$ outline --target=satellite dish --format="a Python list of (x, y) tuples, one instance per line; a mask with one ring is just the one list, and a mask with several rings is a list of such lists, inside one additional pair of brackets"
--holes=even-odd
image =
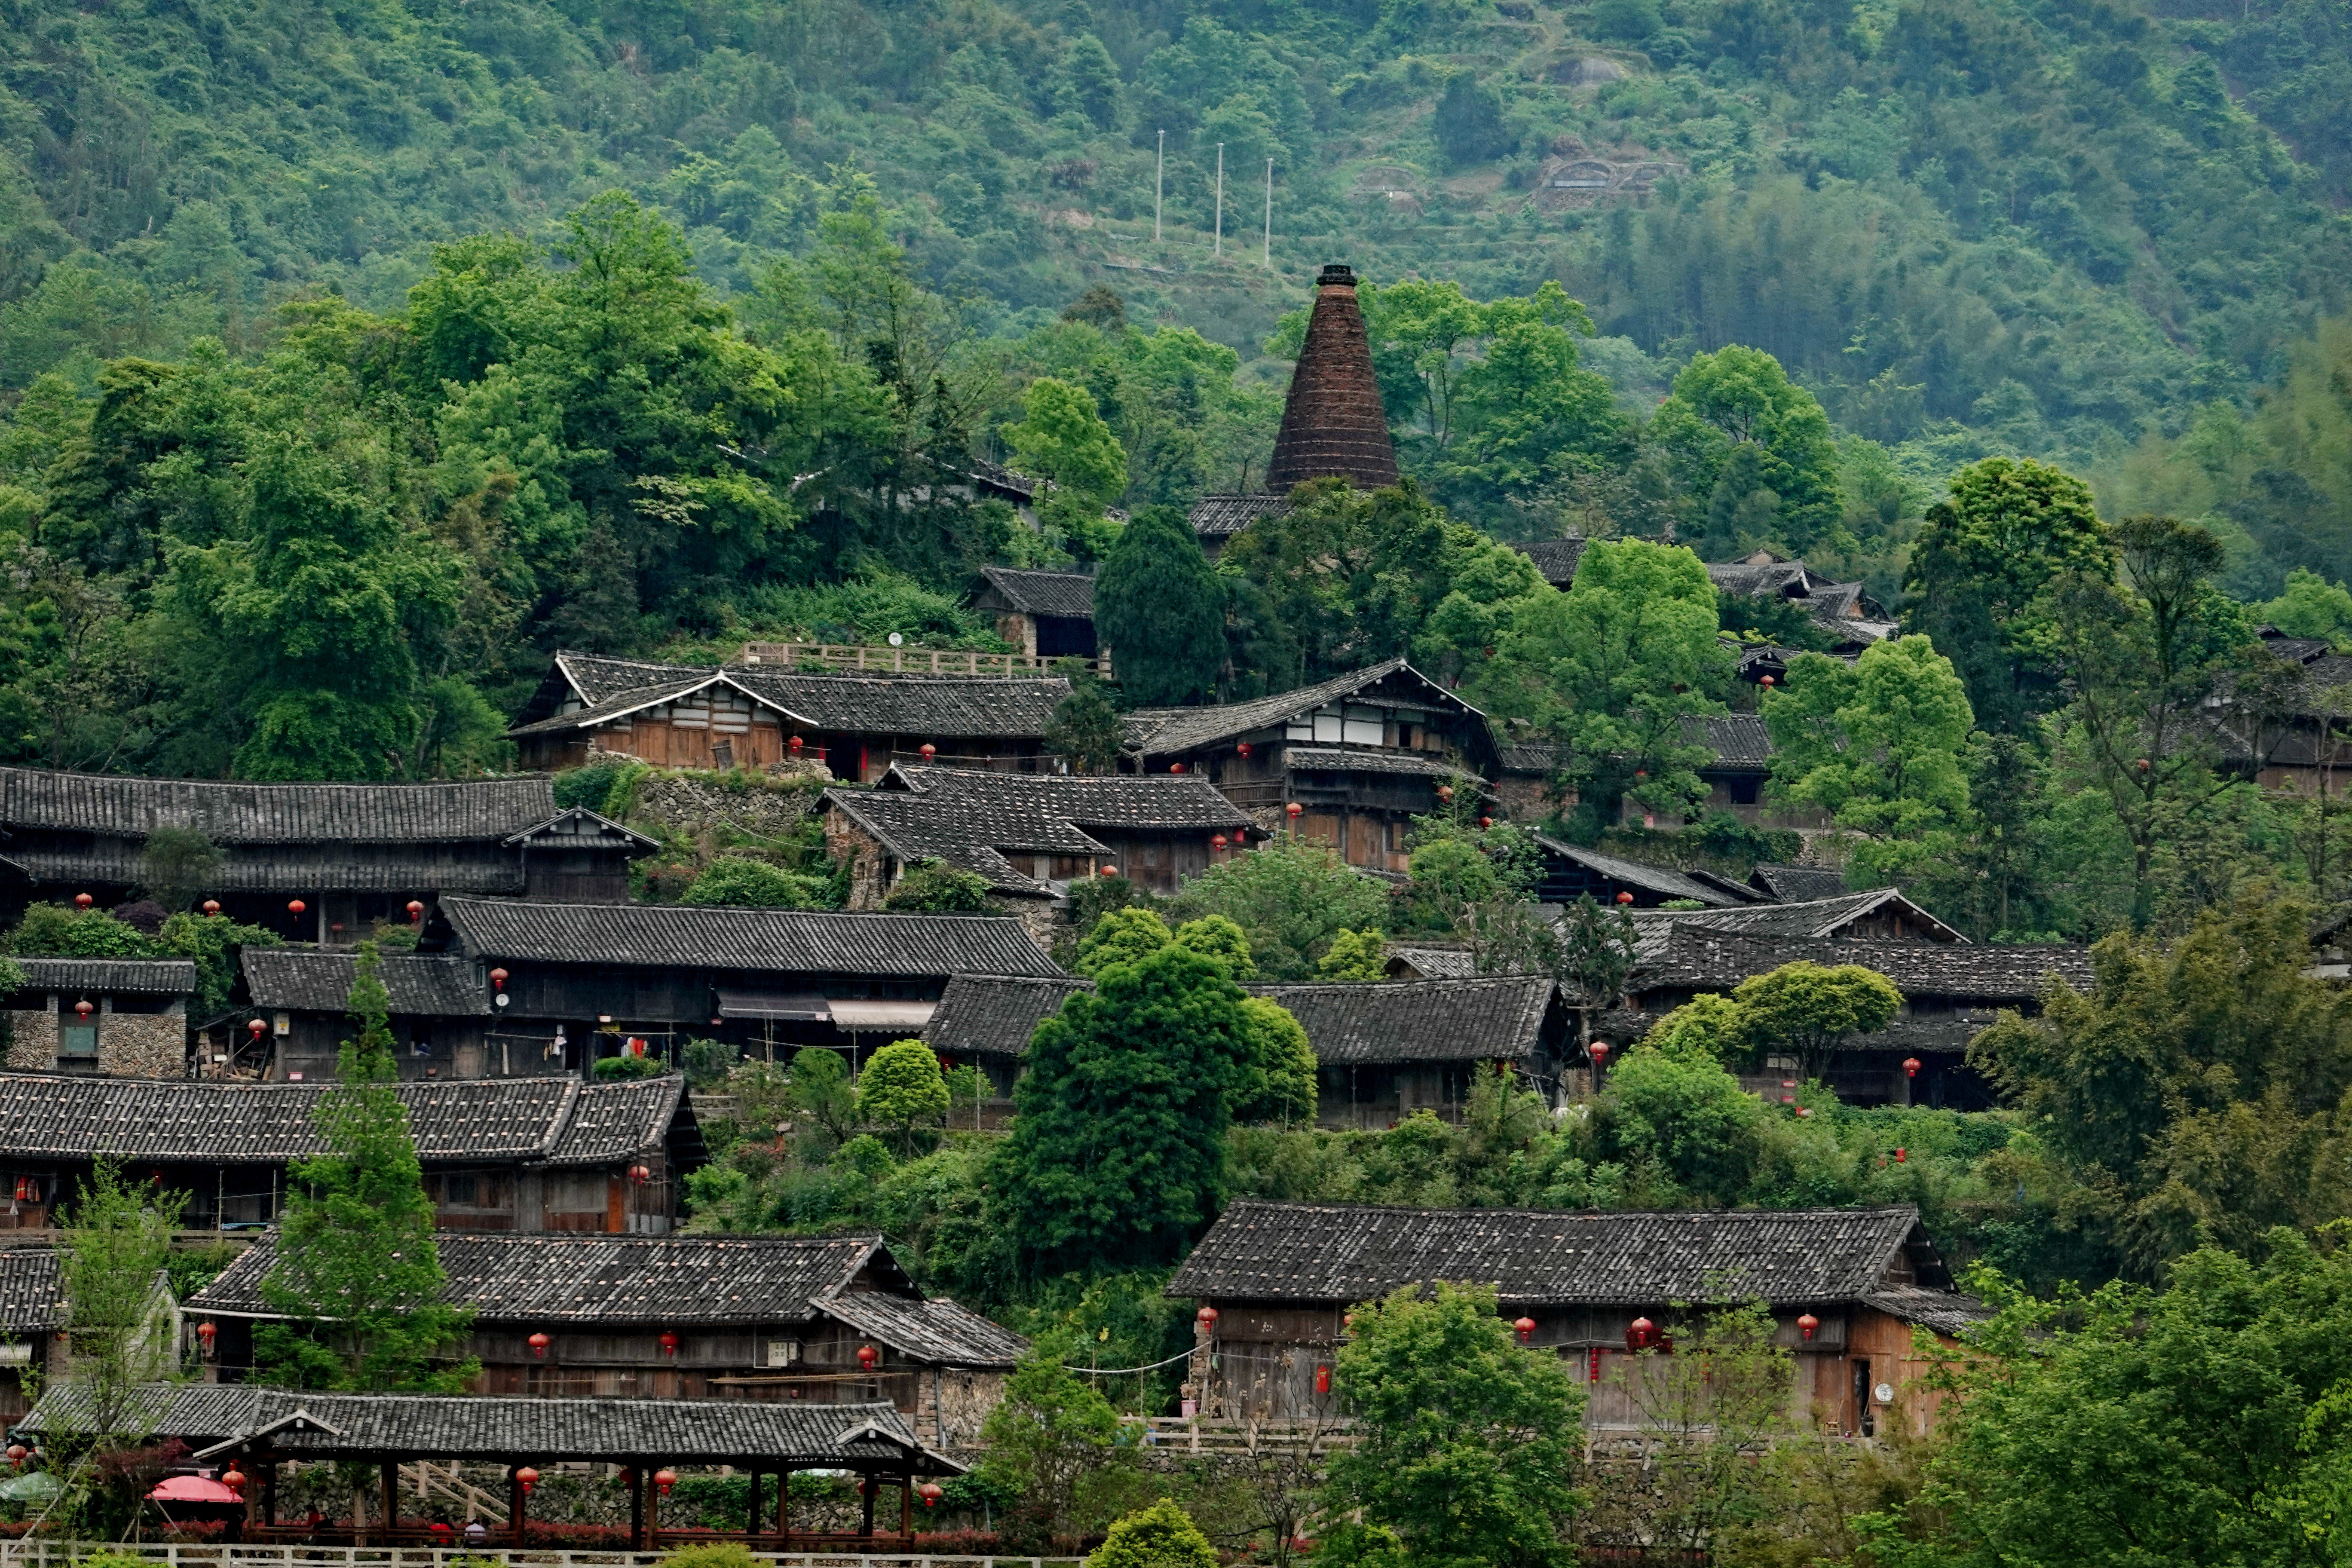
[(1895, 1396), (1895, 1387), (1889, 1383), (1880, 1382), (1873, 1391), (1876, 1402), (1883, 1405), (1891, 1404)]
[(894, 631), (888, 635), (887, 640), (889, 645), (894, 647), (902, 646), (904, 640), (902, 633)]

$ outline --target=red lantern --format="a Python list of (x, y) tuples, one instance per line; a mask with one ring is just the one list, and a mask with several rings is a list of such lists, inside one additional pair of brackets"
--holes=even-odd
[(1493, 826), (1493, 818), (1489, 816), (1482, 816), (1478, 820), (1479, 826), (1482, 830), (1490, 830)]
[(1171, 774), (1182, 774), (1185, 771), (1185, 766), (1181, 762), (1171, 763), (1169, 770)]
[(1315, 1392), (1318, 1394), (1327, 1394), (1330, 1392), (1331, 1379), (1331, 1368), (1327, 1364), (1318, 1364), (1316, 1370), (1315, 1384)]
[(1238, 754), (1244, 757), (1249, 757), (1252, 753), (1252, 747), (1249, 742), (1244, 741), (1237, 743), (1236, 750)]
[(303, 900), (297, 899), (289, 901), (287, 907), (290, 914), (299, 917), (306, 911), (307, 906)]
[(1766, 688), (1769, 688), (1775, 685), (1775, 679), (1771, 675), (1767, 674), (1760, 678), (1760, 684)]
[(1437, 798), (1442, 802), (1450, 803), (1454, 795), (1454, 792), (1451, 785), (1441, 784), (1436, 791)]
[(220, 1477), (221, 1483), (234, 1491), (240, 1491), (247, 1479), (241, 1471), (232, 1467)]
[(10, 1461), (13, 1469), (20, 1469), (25, 1459), (29, 1454), (30, 1450), (21, 1443), (9, 1445), (6, 1450), (6, 1455)]
[(1804, 1341), (1811, 1342), (1820, 1326), (1819, 1319), (1809, 1312), (1800, 1316), (1797, 1320), (1797, 1325)]
[(1303, 806), (1298, 803), (1293, 802), (1287, 804), (1285, 808), (1287, 816), (1291, 818), (1294, 824), (1303, 812)]
[(1652, 1345), (1655, 1332), (1655, 1326), (1645, 1315), (1633, 1320), (1626, 1331), (1625, 1340), (1629, 1352), (1636, 1352)]
[(208, 1356), (212, 1352), (218, 1331), (216, 1325), (208, 1320), (198, 1324), (194, 1331), (203, 1345), (204, 1352)]
[(678, 1478), (675, 1471), (666, 1468), (656, 1472), (653, 1479), (661, 1495), (667, 1497), (677, 1483)]
[(488, 971), (488, 977), (496, 989), (502, 990), (509, 977), (509, 971), (502, 967), (497, 967)]
[(1118, 873), (1116, 865), (1105, 865), (1098, 868), (1097, 874), (1104, 878), (1115, 877)]
[(788, 747), (789, 751), (795, 756), (802, 751), (804, 743), (803, 738), (800, 735), (794, 734), (789, 739)]
[(868, 1344), (860, 1346), (857, 1352), (857, 1358), (862, 1368), (870, 1371), (875, 1367), (879, 1358), (879, 1352), (875, 1346)]
[(1230, 841), (1226, 836), (1221, 833), (1213, 836), (1211, 842), (1213, 849), (1216, 851), (1223, 851), (1228, 847)]
[(1902, 1064), (1907, 1078), (1916, 1079), (1923, 1065), (1919, 1058), (1906, 1056)]
[(257, 1017), (249, 1020), (247, 1026), (251, 1034), (257, 1040), (261, 1037), (268, 1027), (265, 1020)]
[(514, 1479), (524, 1495), (528, 1496), (533, 1489), (540, 1478), (540, 1473), (534, 1468), (527, 1466), (514, 1471)]
[(2145, 758), (2137, 759), (2137, 767), (2139, 772), (2144, 773), (2149, 772), (2150, 764), (2149, 759)]
[(1633, 776), (1638, 780), (1643, 780), (1647, 778), (1646, 770), (1639, 770), (1637, 769)]
[(1514, 1321), (1513, 1326), (1520, 1342), (1524, 1344), (1529, 1342), (1538, 1325), (1532, 1318), (1522, 1316)]
[(1796, 1116), (1800, 1119), (1810, 1119), (1812, 1113), (1810, 1108), (1800, 1106), (1796, 1111)]
[(632, 1167), (629, 1172), (630, 1180), (641, 1185), (649, 1181), (652, 1173), (648, 1166), (640, 1163)]
[(412, 900), (405, 905), (412, 923), (420, 923), (425, 906), (421, 900)]
[(1602, 1347), (1597, 1345), (1590, 1347), (1588, 1353), (1588, 1382), (1598, 1384), (1601, 1381)]
[(920, 753), (926, 762), (931, 761), (937, 755), (937, 748), (933, 743), (926, 742), (920, 748)]
[(208, 917), (217, 916), (222, 907), (217, 900), (207, 900), (202, 906), (203, 912)]
[(1907, 1152), (1906, 1148), (1899, 1146), (1893, 1151), (1893, 1157), (1897, 1163), (1906, 1163), (1907, 1157)]
[(1616, 895), (1615, 901), (1622, 906), (1629, 906), (1634, 902), (1633, 895), (1628, 890), (1622, 890)]
[(921, 1497), (926, 1508), (934, 1507), (943, 1495), (943, 1489), (935, 1482), (927, 1480), (917, 1489), (918, 1495)]
[(76, 1002), (75, 1011), (79, 1017), (86, 1020), (95, 1009), (92, 1004), (86, 999)]
[(1220, 1315), (1217, 1310), (1213, 1306), (1203, 1305), (1196, 1313), (1196, 1321), (1202, 1329), (1213, 1331)]
[(680, 1338), (675, 1331), (666, 1330), (658, 1337), (658, 1342), (666, 1357), (675, 1358), (680, 1343)]
[(1594, 1065), (1596, 1070), (1605, 1068), (1605, 1062), (1612, 1050), (1611, 1045), (1604, 1040), (1595, 1039), (1588, 1043), (1588, 1052)]
[(75, 895), (74, 902), (78, 909), (86, 910), (91, 908), (95, 901), (94, 897), (87, 892)]
[(528, 1342), (536, 1359), (544, 1359), (551, 1343), (551, 1336), (543, 1331), (540, 1331), (529, 1335)]

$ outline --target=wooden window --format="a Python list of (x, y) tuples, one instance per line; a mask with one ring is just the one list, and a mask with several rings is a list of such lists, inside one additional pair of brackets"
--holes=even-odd
[(731, 740), (718, 740), (713, 742), (711, 752), (713, 768), (720, 770), (730, 770), (735, 766), (734, 746)]
[(58, 1056), (62, 1060), (95, 1060), (98, 1056), (98, 1025), (94, 1023), (63, 1023), (59, 1028)]
[(1346, 710), (1340, 737), (1344, 743), (1378, 746), (1383, 743), (1382, 714), (1376, 709), (1351, 706)]

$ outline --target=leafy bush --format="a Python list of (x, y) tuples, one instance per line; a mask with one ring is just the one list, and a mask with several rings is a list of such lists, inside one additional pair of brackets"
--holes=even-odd
[(59, 904), (31, 904), (5, 941), (8, 951), (21, 957), (139, 958), (157, 956), (157, 945), (133, 927), (100, 910), (74, 910)]
[(636, 1081), (663, 1076), (667, 1070), (667, 1065), (656, 1057), (625, 1054), (596, 1060), (590, 1070), (599, 1081), (614, 1082)]
[(616, 784), (632, 765), (628, 758), (608, 757), (578, 768), (564, 771), (555, 774), (552, 784), (554, 802), (560, 809), (583, 808), (603, 815), (610, 815), (605, 809)]
[(989, 885), (980, 875), (932, 858), (909, 868), (884, 900), (885, 909), (908, 912), (985, 912)]
[(691, 905), (793, 909), (813, 909), (825, 907), (825, 885), (818, 879), (743, 857), (721, 856), (709, 862), (680, 896), (680, 902)]
[(721, 1084), (740, 1059), (740, 1050), (733, 1043), (711, 1039), (697, 1038), (687, 1042), (680, 1054), (680, 1064), (685, 1077), (696, 1089), (710, 1089)]
[(1217, 1568), (1221, 1559), (1202, 1531), (1171, 1499), (1163, 1498), (1144, 1510), (1130, 1514), (1113, 1524), (1103, 1544), (1087, 1557), (1086, 1568)]

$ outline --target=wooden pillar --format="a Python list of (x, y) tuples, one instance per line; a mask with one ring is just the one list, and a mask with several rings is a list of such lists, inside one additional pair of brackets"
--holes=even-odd
[(263, 1522), (274, 1526), (278, 1521), (277, 1502), (278, 1464), (273, 1458), (261, 1466)]
[(901, 1507), (900, 1533), (903, 1542), (911, 1542), (912, 1521), (911, 1507), (913, 1489), (911, 1475), (901, 1478), (900, 1485), (901, 1496)]
[(754, 1467), (749, 1473), (749, 1500), (746, 1528), (747, 1534), (757, 1535), (760, 1531), (762, 1512), (761, 1504), (761, 1490), (762, 1472)]
[(873, 1535), (877, 1496), (879, 1487), (879, 1478), (870, 1472), (861, 1476), (861, 1536), (869, 1538)]
[(786, 1468), (779, 1471), (775, 1515), (776, 1532), (781, 1537), (788, 1536), (789, 1531), (789, 1485), (792, 1469)]
[(399, 1517), (398, 1487), (398, 1461), (386, 1459), (380, 1464), (380, 1474), (383, 1521), (387, 1534), (384, 1545), (394, 1544), (393, 1537), (389, 1532), (396, 1529)]
[(517, 1474), (522, 1466), (510, 1464), (509, 1475), (510, 1537), (512, 1544), (519, 1548), (523, 1544), (526, 1517), (526, 1496)]
[(663, 1494), (656, 1484), (645, 1493), (647, 1521), (646, 1550), (658, 1550), (659, 1528), (659, 1516)]
[(630, 1519), (631, 1542), (634, 1549), (642, 1550), (646, 1547), (646, 1512), (645, 1473), (641, 1466), (633, 1466), (627, 1470), (631, 1514)]

